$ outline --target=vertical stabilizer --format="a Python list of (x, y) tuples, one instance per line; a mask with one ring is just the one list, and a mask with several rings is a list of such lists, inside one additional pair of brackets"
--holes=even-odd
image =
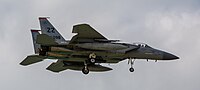
[(65, 40), (62, 36), (56, 29), (49, 21), (46, 17), (39, 17), (40, 25), (42, 34), (45, 34), (52, 37), (52, 38), (56, 40), (57, 43), (62, 44), (67, 42)]
[(37, 36), (41, 33), (38, 32), (41, 30), (31, 30), (32, 37), (34, 48), (35, 54), (39, 53), (39, 51), (40, 45), (36, 43)]

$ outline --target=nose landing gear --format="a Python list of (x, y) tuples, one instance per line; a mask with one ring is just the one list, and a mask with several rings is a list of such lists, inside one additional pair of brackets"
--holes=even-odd
[(132, 67), (130, 68), (129, 69), (130, 72), (134, 72), (134, 68)]
[(128, 61), (128, 65), (130, 62), (131, 66), (129, 69), (130, 72), (134, 72), (134, 70), (133, 65), (135, 61), (135, 57), (134, 59), (130, 58)]

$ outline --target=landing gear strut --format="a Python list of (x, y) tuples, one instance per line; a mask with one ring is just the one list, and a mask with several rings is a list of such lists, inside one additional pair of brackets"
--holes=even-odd
[[(96, 59), (96, 54), (95, 53), (91, 53), (90, 55), (89, 53), (89, 59), (84, 62), (84, 66), (82, 70), (83, 75), (84, 74), (88, 74), (89, 73), (88, 64), (94, 64), (96, 62), (95, 57)], [(88, 61), (89, 61), (89, 62), (88, 63)]]
[(85, 66), (82, 70), (82, 73), (87, 75), (89, 73), (89, 69), (86, 67)]
[(84, 66), (82, 70), (82, 73), (87, 75), (89, 72), (89, 70), (86, 62), (84, 62)]
[(134, 72), (134, 70), (133, 65), (135, 61), (135, 57), (134, 60), (130, 58), (128, 61), (128, 65), (130, 62), (131, 66), (129, 69), (130, 72)]

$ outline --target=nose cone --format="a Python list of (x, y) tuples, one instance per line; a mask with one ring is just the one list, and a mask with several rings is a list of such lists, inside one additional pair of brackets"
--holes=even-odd
[(164, 52), (163, 55), (163, 60), (171, 60), (178, 59), (180, 58), (172, 54)]

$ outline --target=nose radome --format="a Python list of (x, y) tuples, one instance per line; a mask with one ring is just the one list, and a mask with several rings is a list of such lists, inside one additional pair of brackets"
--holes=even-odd
[(163, 55), (163, 60), (171, 60), (178, 59), (180, 58), (172, 54), (164, 52)]

